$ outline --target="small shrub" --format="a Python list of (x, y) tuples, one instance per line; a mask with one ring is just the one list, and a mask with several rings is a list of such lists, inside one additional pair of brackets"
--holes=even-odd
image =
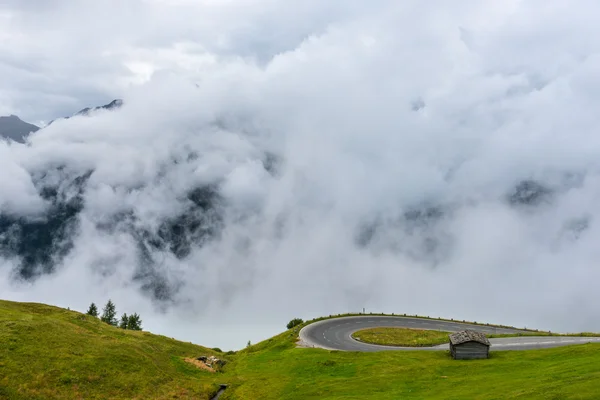
[(292, 329), (292, 328), (297, 326), (303, 323), (304, 322), (302, 319), (298, 318), (293, 318), (287, 325), (287, 329)]
[(220, 348), (216, 347), (211, 349), (216, 352), (222, 353), (222, 350)]

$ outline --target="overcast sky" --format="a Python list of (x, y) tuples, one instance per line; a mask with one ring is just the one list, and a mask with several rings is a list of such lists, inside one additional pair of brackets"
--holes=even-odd
[[(0, 0), (0, 115), (15, 114), (30, 122), (39, 123), (117, 98), (125, 99), (122, 110), (59, 122), (34, 134), (26, 145), (0, 143), (0, 212), (23, 216), (39, 215), (47, 206), (34, 188), (35, 177), (58, 165), (74, 176), (93, 169), (85, 194), (85, 205), (72, 252), (57, 265), (56, 273), (32, 283), (15, 282), (11, 274), (18, 260), (0, 257), (0, 294), (11, 299), (41, 301), (82, 310), (91, 302), (113, 298), (119, 307), (140, 311), (147, 329), (207, 345), (237, 348), (279, 332), (289, 319), (362, 309), (406, 312), (561, 330), (600, 330), (596, 306), (600, 300), (597, 238), (600, 233), (600, 158), (600, 74), (600, 5), (593, 1), (539, 0), (388, 1), (256, 0), (106, 0), (102, 1)], [(127, 212), (140, 218), (137, 228), (149, 231), (184, 208), (181, 195), (204, 184), (217, 184), (225, 203), (225, 228), (218, 241), (197, 248), (184, 261), (160, 253), (162, 273), (178, 288), (168, 313), (162, 313), (132, 280), (138, 260), (133, 236), (123, 226), (110, 235), (97, 227)], [(521, 180), (537, 180), (554, 193), (536, 207), (515, 207), (506, 198)], [(443, 218), (412, 227), (400, 222), (405, 212), (430, 205), (443, 210)], [(276, 174), (266, 173), (260, 160), (269, 151), (283, 160)], [(459, 289), (464, 282), (473, 282), (470, 290)], [(371, 241), (362, 238), (371, 226)]]
[(1, 0), (0, 6), (0, 73), (3, 77), (0, 87), (0, 115), (14, 113), (29, 121), (49, 120), (62, 115), (68, 115), (88, 105), (101, 104), (122, 96), (131, 86), (147, 82), (154, 73), (166, 70), (200, 77), (220, 60), (240, 58), (249, 63), (264, 65), (277, 54), (293, 50), (310, 36), (322, 34), (331, 24), (345, 21), (365, 11), (360, 1), (350, 0), (342, 3), (311, 0), (292, 3), (269, 0), (111, 0), (96, 2), (69, 0)]

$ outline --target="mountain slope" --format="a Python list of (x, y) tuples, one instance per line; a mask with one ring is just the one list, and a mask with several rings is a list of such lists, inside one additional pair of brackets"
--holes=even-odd
[(111, 110), (119, 108), (122, 106), (123, 102), (121, 99), (116, 99), (105, 105), (99, 106), (92, 108), (87, 107), (74, 114), (74, 116), (85, 115), (85, 116), (89, 115), (90, 112), (101, 110)]
[[(29, 134), (40, 130), (41, 128), (35, 125), (23, 121), (15, 115), (6, 116), (0, 117), (0, 138), (9, 139), (20, 143), (24, 143), (26, 138)], [(104, 105), (91, 108), (87, 107), (73, 114), (73, 116), (88, 116), (93, 112), (100, 110), (112, 110), (120, 108), (124, 102), (120, 99), (116, 99)], [(52, 120), (48, 125), (51, 124), (57, 120)], [(68, 119), (72, 117), (65, 117), (62, 119)]]
[(77, 112), (71, 116), (64, 117), (52, 120), (47, 124), (49, 125), (60, 119), (69, 119), (73, 117), (80, 116), (88, 116), (92, 113), (96, 111), (103, 110), (114, 110), (119, 108), (123, 105), (123, 101), (120, 99), (115, 99), (109, 103), (101, 106), (97, 106), (92, 108), (87, 107)]
[(79, 313), (41, 304), (0, 301), (0, 399), (60, 399), (67, 398), (104, 399), (166, 399), (181, 398), (207, 399), (219, 389), (212, 383), (216, 375), (187, 364), (182, 357), (217, 354), (212, 350), (146, 332), (130, 331), (115, 328), (100, 321), (96, 318)]
[(0, 138), (4, 138), (13, 140), (17, 142), (24, 143), (25, 139), (30, 133), (38, 131), (40, 128), (32, 124), (23, 121), (18, 117), (14, 115), (6, 117), (0, 117)]

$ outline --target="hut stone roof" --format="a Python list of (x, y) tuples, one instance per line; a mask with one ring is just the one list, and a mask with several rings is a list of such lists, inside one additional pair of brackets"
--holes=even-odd
[(490, 346), (491, 344), (487, 338), (483, 333), (470, 330), (466, 330), (454, 333), (449, 335), (450, 343), (455, 345), (471, 341), (475, 341), (481, 343), (485, 345)]

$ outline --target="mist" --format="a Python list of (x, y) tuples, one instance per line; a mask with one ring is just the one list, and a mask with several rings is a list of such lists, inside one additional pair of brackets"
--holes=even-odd
[[(112, 95), (124, 99), (122, 108), (56, 121), (30, 136), (25, 144), (0, 142), (0, 298), (42, 302), (84, 311), (92, 301), (101, 306), (110, 298), (119, 312), (140, 313), (145, 330), (212, 347), (235, 350), (283, 331), (288, 320), (363, 310), (428, 315), (568, 332), (600, 330), (597, 303), (600, 167), (598, 47), (595, 17), (600, 10), (595, 2), (465, 1), (460, 4), (378, 1), (367, 4), (356, 2), (289, 2), (239, 0), (220, 4), (143, 2), (140, 20), (105, 33), (100, 44), (111, 47), (120, 37), (125, 44), (107, 60), (107, 67), (83, 80), (87, 64), (66, 87), (61, 79), (39, 86), (39, 102), (64, 87), (64, 102), (33, 111), (25, 98), (10, 97), (17, 87), (1, 84), (0, 98), (14, 98), (3, 107), (41, 121), (61, 114), (85, 85), (106, 81), (107, 89), (87, 90), (87, 101)], [(71, 13), (111, 13), (109, 2), (91, 10), (72, 4)], [(165, 32), (151, 32), (146, 24), (159, 17)], [(45, 29), (64, 20), (66, 10), (36, 11), (58, 13)], [(125, 59), (117, 57), (126, 45), (140, 46)], [(59, 38), (76, 50), (80, 39)], [(299, 7), (301, 19), (292, 18), (290, 3)], [(53, 77), (63, 64), (52, 64), (47, 76)], [(211, 15), (210, 24), (189, 15)], [(14, 5), (11, 18), (24, 18)], [(123, 73), (123, 64), (139, 66)]]

